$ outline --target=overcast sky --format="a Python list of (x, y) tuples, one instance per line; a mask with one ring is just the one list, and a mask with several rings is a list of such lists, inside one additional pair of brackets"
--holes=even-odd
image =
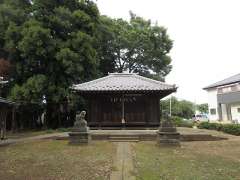
[(166, 79), (167, 83), (175, 83), (179, 88), (177, 93), (175, 94), (178, 98), (190, 100), (194, 102), (201, 103), (207, 102), (207, 93), (202, 88), (210, 84), (236, 74), (240, 73), (240, 1), (238, 0), (98, 0), (97, 2), (100, 13), (115, 18), (122, 18), (128, 20), (130, 10), (136, 14), (146, 19), (150, 19), (154, 22), (158, 21), (158, 24), (167, 28), (170, 38), (174, 40), (174, 46), (171, 53), (173, 69)]

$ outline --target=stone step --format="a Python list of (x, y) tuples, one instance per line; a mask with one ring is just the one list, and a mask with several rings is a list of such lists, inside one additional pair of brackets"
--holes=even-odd
[(139, 140), (134, 139), (136, 140), (132, 139), (111, 139), (108, 141), (113, 142), (139, 142)]
[(121, 136), (123, 135), (117, 136), (112, 135), (108, 137), (110, 138), (108, 139), (119, 139), (117, 138), (124, 139), (139, 139), (139, 136)]
[(125, 142), (123, 141), (128, 142), (135, 142), (139, 141), (139, 136), (124, 135), (111, 135), (113, 136), (109, 136), (109, 140), (112, 141), (116, 141), (120, 142), (122, 141)]

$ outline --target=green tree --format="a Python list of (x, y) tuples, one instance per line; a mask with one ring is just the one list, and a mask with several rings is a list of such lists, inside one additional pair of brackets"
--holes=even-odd
[(102, 51), (100, 54), (100, 66), (106, 67), (106, 62), (108, 68), (104, 71), (114, 70), (118, 72), (126, 71), (131, 72), (138, 73), (142, 75), (158, 79), (163, 79), (170, 72), (171, 68), (171, 59), (169, 53), (172, 47), (172, 41), (169, 37), (165, 28), (152, 23), (150, 20), (146, 20), (130, 12), (130, 20), (129, 22), (122, 19), (111, 19), (105, 16), (101, 16), (101, 22), (100, 29), (102, 30), (103, 38), (101, 44), (103, 44)]
[[(194, 114), (194, 103), (193, 103), (189, 101), (183, 100), (179, 100), (175, 97), (172, 97), (171, 100), (171, 108), (172, 116), (177, 116), (188, 119), (192, 117)], [(169, 98), (165, 100), (161, 100), (161, 105), (162, 111), (164, 111), (170, 113), (170, 98)]]
[(11, 99), (24, 103), (38, 104), (45, 107), (47, 111), (47, 122), (48, 126), (53, 128), (62, 124), (60, 117), (60, 113), (69, 102), (72, 97), (69, 87), (73, 84), (90, 80), (110, 72), (121, 72), (126, 71), (138, 73), (145, 76), (158, 79), (163, 79), (171, 70), (171, 60), (169, 53), (172, 47), (172, 42), (168, 37), (166, 29), (153, 24), (149, 21), (130, 13), (130, 22), (120, 19), (112, 19), (105, 16), (100, 17), (96, 4), (90, 0), (0, 0), (0, 57), (9, 61), (11, 65), (10, 82), (11, 91), (10, 95)]
[(103, 75), (107, 75), (109, 71), (110, 72), (115, 72), (115, 56), (114, 51), (115, 53), (115, 48), (116, 44), (114, 44), (115, 40), (114, 40), (113, 23), (113, 19), (110, 18), (106, 16), (101, 16), (100, 19), (98, 26), (98, 30), (96, 43), (97, 51), (97, 57), (100, 61), (99, 66), (100, 73), (101, 71)]
[(197, 105), (197, 109), (202, 113), (208, 113), (208, 104), (206, 103), (201, 104)]
[(96, 57), (97, 53), (95, 43), (97, 31), (96, 27), (98, 23), (99, 15), (97, 7), (92, 1), (86, 0), (74, 0), (70, 1), (52, 0), (45, 1), (39, 0), (5, 0), (0, 3), (0, 40), (1, 56), (9, 60), (13, 65), (15, 70), (12, 74), (12, 88), (10, 96), (13, 100), (18, 100), (19, 102), (36, 103), (42, 104), (45, 99), (47, 107), (48, 127), (55, 127), (59, 125), (59, 114), (61, 105), (66, 104), (71, 96), (69, 88), (72, 84), (89, 80), (95, 78), (98, 74), (98, 61)]

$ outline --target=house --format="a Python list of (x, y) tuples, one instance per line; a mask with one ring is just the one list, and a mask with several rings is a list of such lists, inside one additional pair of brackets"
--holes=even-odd
[(111, 127), (115, 126), (119, 127), (124, 126), (155, 126), (159, 125), (160, 121), (160, 99), (176, 91), (177, 89), (175, 85), (171, 85), (135, 74), (129, 73), (110, 73), (109, 75), (92, 81), (80, 84), (75, 85), (73, 88), (74, 91), (85, 98), (88, 102), (87, 117), (88, 124), (91, 126), (104, 127)]
[(238, 74), (228, 78), (210, 85), (204, 88), (202, 88), (208, 92), (208, 95), (209, 117), (210, 121), (220, 121), (224, 123), (240, 123), (240, 74)]

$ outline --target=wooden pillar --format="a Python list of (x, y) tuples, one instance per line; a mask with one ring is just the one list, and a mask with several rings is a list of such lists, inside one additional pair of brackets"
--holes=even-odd
[(122, 124), (125, 124), (125, 114), (124, 116), (125, 112), (124, 101), (124, 95), (122, 95)]
[(15, 105), (12, 109), (12, 123), (11, 130), (13, 134), (16, 130), (16, 121), (15, 116), (16, 110)]
[(156, 97), (157, 101), (157, 123), (161, 124), (160, 123), (161, 119), (161, 112), (162, 114), (160, 107), (160, 97), (158, 96)]
[(103, 115), (102, 106), (103, 98), (102, 100), (103, 97), (99, 98), (98, 97), (96, 101), (95, 104), (96, 102), (95, 106), (97, 114), (96, 122), (98, 122), (99, 129), (102, 129), (100, 128), (104, 125), (103, 122)]

